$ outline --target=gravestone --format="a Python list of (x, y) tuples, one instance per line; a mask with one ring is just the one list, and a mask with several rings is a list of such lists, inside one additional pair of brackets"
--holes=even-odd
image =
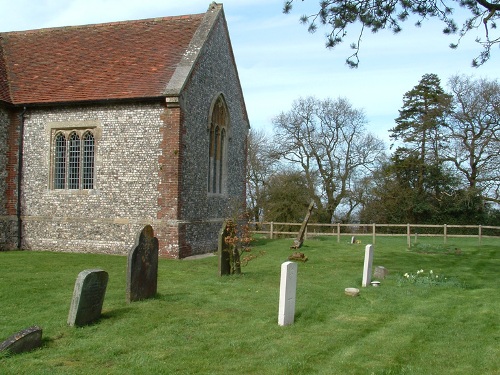
[(71, 326), (82, 326), (93, 323), (100, 318), (106, 290), (108, 279), (108, 272), (98, 269), (91, 269), (80, 272), (75, 283), (74, 291), (67, 323)]
[(33, 326), (16, 333), (0, 344), (0, 353), (5, 351), (14, 354), (30, 351), (36, 348), (41, 347), (42, 343), (42, 329), (37, 326)]
[(278, 325), (283, 326), (293, 324), (294, 320), (296, 296), (297, 274), (297, 269), (298, 267), (296, 263), (288, 261), (283, 263), (281, 267), (280, 293), (279, 304)]
[(128, 255), (127, 280), (126, 298), (128, 303), (154, 297), (157, 293), (158, 259), (159, 244), (157, 239), (154, 235), (153, 229), (150, 225), (146, 225), (137, 236), (135, 243)]
[(371, 283), (371, 277), (373, 258), (373, 245), (369, 244), (370, 245), (366, 245), (365, 250), (364, 266), (363, 271), (362, 287), (365, 287)]
[(237, 235), (236, 236), (237, 228), (237, 223), (231, 219), (225, 219), (223, 225), (219, 233), (218, 246), (219, 276), (235, 274), (240, 274), (241, 272), (240, 250)]
[(218, 270), (219, 276), (227, 275), (231, 275), (230, 255), (230, 251), (232, 251), (232, 245), (226, 243), (225, 238), (229, 236), (228, 227), (228, 221), (224, 220), (222, 227), (219, 233), (218, 240)]
[(389, 272), (385, 267), (381, 266), (377, 266), (374, 271), (373, 277), (379, 279), (385, 279)]
[(312, 199), (308, 208), (308, 211), (304, 219), (296, 239), (295, 239), (293, 244), (290, 248), (294, 249), (298, 249), (303, 245), (304, 237), (308, 222), (309, 219), (311, 214), (314, 207), (314, 202)]

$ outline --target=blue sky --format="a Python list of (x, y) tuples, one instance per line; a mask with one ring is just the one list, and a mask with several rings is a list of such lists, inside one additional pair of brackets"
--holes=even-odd
[[(482, 50), (474, 41), (476, 36), (483, 36), (483, 28), (462, 42), (458, 50), (452, 50), (447, 46), (456, 40), (455, 36), (448, 37), (441, 34), (442, 25), (438, 22), (424, 23), (423, 28), (415, 28), (411, 22), (403, 27), (403, 32), (396, 36), (384, 31), (376, 34), (365, 33), (360, 54), (361, 61), (359, 69), (349, 69), (344, 62), (351, 53), (348, 45), (357, 38), (357, 30), (353, 29), (344, 46), (330, 50), (324, 47), (326, 29), (320, 27), (315, 34), (308, 33), (307, 28), (299, 23), (299, 17), (303, 14), (311, 14), (318, 6), (318, 0), (298, 1), (291, 13), (287, 15), (282, 13), (283, 0), (222, 0), (252, 128), (272, 130), (272, 118), (283, 111), (288, 111), (295, 99), (312, 95), (321, 98), (346, 97), (357, 109), (363, 109), (366, 115), (368, 129), (388, 143), (388, 129), (393, 127), (405, 93), (415, 86), (425, 73), (435, 73), (440, 77), (444, 87), (450, 75), (459, 74), (473, 75), (478, 78), (500, 79), (500, 49), (495, 48), (491, 60), (479, 69), (471, 68), (471, 60)], [(0, 0), (0, 31), (10, 31), (107, 22), (205, 12), (210, 4), (209, 0), (35, 0)]]

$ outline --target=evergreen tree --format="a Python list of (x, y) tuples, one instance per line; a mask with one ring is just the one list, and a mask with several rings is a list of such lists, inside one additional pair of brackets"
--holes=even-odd
[(417, 157), (417, 182), (415, 188), (422, 194), (424, 187), (424, 177), (430, 168), (435, 170), (440, 168), (441, 161), (440, 152), (442, 137), (442, 131), (445, 116), (450, 108), (451, 96), (445, 92), (441, 86), (439, 77), (435, 74), (425, 74), (417, 85), (403, 96), (403, 107), (399, 112), (399, 116), (395, 121), (397, 125), (390, 130), (390, 136), (393, 140), (402, 142), (403, 146), (396, 148), (395, 155), (400, 159)]

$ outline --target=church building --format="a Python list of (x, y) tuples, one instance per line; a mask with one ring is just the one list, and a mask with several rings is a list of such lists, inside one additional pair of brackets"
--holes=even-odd
[(159, 241), (161, 257), (178, 258), (217, 250), (217, 236), (224, 219), (235, 214), (244, 207), (246, 152), (249, 122), (222, 5), (213, 2), (206, 13), (121, 22), (0, 33), (0, 250), (35, 250), (127, 254), (133, 245), (137, 234), (147, 224), (151, 225)]

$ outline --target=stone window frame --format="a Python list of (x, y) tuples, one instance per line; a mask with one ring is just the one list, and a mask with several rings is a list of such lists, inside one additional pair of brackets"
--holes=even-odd
[[(88, 191), (96, 189), (96, 170), (98, 145), (102, 132), (102, 127), (99, 121), (68, 121), (66, 122), (60, 122), (48, 123), (46, 128), (50, 141), (49, 172), (49, 189), (53, 191), (68, 192), (77, 192)], [(73, 155), (78, 157), (77, 165), (70, 166), (70, 137), (78, 138), (78, 145), (77, 154)], [(62, 136), (65, 142), (64, 151), (65, 154), (63, 160), (56, 154), (58, 150), (57, 139), (61, 140)], [(70, 174), (71, 168), (78, 173), (76, 180), (73, 176), (73, 185), (71, 185)], [(91, 151), (88, 147), (90, 145), (85, 143), (85, 139), (87, 135), (91, 135), (92, 141)], [(58, 172), (56, 168), (58, 162), (58, 158), (61, 162), (64, 173), (60, 167)], [(93, 162), (89, 163), (88, 157), (91, 157)], [(61, 175), (64, 180), (61, 184)], [(59, 183), (57, 180), (59, 175)]]
[(227, 171), (227, 152), (230, 130), (230, 120), (228, 107), (225, 99), (222, 93), (218, 93), (212, 102), (210, 109), (208, 127), (207, 126), (209, 144), (208, 155), (207, 191), (209, 195), (223, 195), (226, 193)]

